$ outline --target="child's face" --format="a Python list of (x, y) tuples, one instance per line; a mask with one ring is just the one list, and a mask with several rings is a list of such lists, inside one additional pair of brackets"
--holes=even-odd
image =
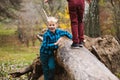
[(54, 33), (57, 27), (58, 26), (56, 22), (54, 22), (50, 21), (49, 23), (48, 21), (48, 29), (52, 32)]

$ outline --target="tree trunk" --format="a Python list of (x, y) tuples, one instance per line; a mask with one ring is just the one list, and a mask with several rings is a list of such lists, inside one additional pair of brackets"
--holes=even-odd
[(86, 16), (85, 19), (85, 34), (91, 37), (99, 37), (101, 34), (99, 20), (99, 0), (92, 0), (92, 2), (89, 6), (89, 10), (88, 14), (84, 15)]
[(113, 6), (114, 17), (113, 18), (114, 20), (113, 21), (116, 32), (116, 36), (118, 40), (119, 44), (120, 42), (120, 0), (114, 0), (116, 1), (111, 0), (111, 3)]
[(96, 38), (92, 38), (85, 36), (85, 40), (86, 39), (85, 45), (87, 48), (88, 49), (102, 62), (106, 65), (104, 66), (108, 66), (106, 67), (108, 68), (115, 74), (116, 74), (120, 73), (120, 45), (114, 37), (109, 35), (107, 35), (105, 36)]
[(79, 49), (71, 49), (70, 46), (72, 42), (73, 41), (63, 39), (65, 43), (65, 47), (64, 45), (61, 49), (60, 47), (57, 54), (57, 61), (67, 72), (71, 78), (71, 80), (118, 80), (118, 78), (113, 75), (110, 71), (110, 70), (106, 68), (104, 64), (99, 61), (93, 54), (84, 47)]
[[(56, 54), (56, 60), (57, 62), (60, 66), (57, 67), (57, 70), (59, 70), (58, 74), (55, 75), (59, 77), (54, 78), (56, 79), (55, 80), (120, 80), (115, 76), (113, 76), (115, 75), (111, 73), (109, 69), (105, 67), (105, 65), (98, 60), (91, 52), (84, 47), (79, 49), (72, 49), (70, 48), (72, 41), (67, 39), (63, 37), (62, 42), (61, 40), (62, 44), (62, 47), (61, 45)], [(34, 74), (38, 72), (41, 72), (35, 68), (34, 67), (35, 67), (35, 65), (32, 66), (34, 66), (32, 70), (32, 71)], [(41, 64), (40, 63), (38, 67), (37, 64), (36, 66), (37, 68), (41, 68)], [(61, 76), (64, 72), (65, 75), (63, 76), (66, 77), (65, 79)], [(34, 80), (38, 80), (36, 79), (31, 79)], [(26, 72), (24, 71), (23, 71), (24, 73)], [(26, 70), (28, 71), (27, 68)], [(62, 71), (61, 73), (59, 72)], [(40, 38), (42, 38), (41, 36)], [(60, 73), (61, 75), (59, 75)]]

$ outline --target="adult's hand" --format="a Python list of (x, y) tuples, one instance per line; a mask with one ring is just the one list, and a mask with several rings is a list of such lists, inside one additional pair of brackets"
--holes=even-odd
[(49, 0), (44, 0), (45, 3), (49, 2), (47, 1)]
[(85, 0), (90, 4), (92, 0)]

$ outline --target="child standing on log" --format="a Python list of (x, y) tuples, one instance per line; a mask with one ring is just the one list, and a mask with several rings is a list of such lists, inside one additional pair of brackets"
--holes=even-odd
[[(85, 1), (84, 3), (85, 0), (71, 0), (67, 0), (68, 2), (69, 11), (71, 23), (71, 29), (73, 37), (73, 39), (72, 37), (73, 42), (71, 46), (73, 48), (78, 48), (83, 46), (84, 34), (84, 30), (83, 17), (85, 5)], [(49, 0), (43, 0), (46, 2), (51, 1)], [(90, 0), (86, 0), (88, 3), (90, 3)]]
[(54, 17), (48, 17), (47, 22), (48, 20), (48, 30), (44, 33), (43, 38), (43, 42), (40, 49), (40, 58), (42, 65), (43, 72), (44, 76), (44, 80), (54, 80), (54, 76), (55, 64), (54, 54), (54, 50), (57, 50), (58, 48), (59, 41), (58, 43), (59, 40), (57, 40), (61, 38), (59, 37), (65, 36), (69, 38), (70, 39), (72, 39), (72, 35), (66, 31), (61, 30), (57, 28), (58, 26), (58, 22), (57, 24), (58, 20)]

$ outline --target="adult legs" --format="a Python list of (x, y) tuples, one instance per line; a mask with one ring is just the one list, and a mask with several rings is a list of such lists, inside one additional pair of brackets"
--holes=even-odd
[(83, 42), (84, 38), (84, 26), (83, 19), (84, 11), (84, 7), (85, 5), (84, 0), (82, 0), (81, 4), (77, 7), (78, 20), (78, 31), (79, 43), (82, 42)]
[(77, 10), (76, 6), (71, 6), (69, 3), (69, 11), (71, 23), (71, 29), (73, 37), (72, 41), (73, 39), (73, 43), (77, 43), (75, 44), (79, 43), (78, 34), (78, 19)]

